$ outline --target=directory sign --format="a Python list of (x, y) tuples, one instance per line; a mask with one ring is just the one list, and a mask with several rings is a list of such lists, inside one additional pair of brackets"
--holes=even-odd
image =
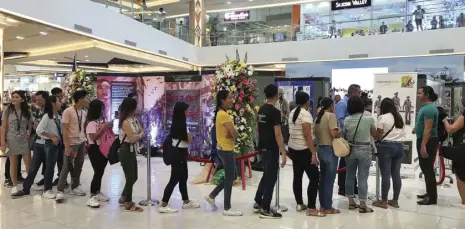
[(337, 10), (350, 9), (367, 7), (371, 6), (371, 0), (336, 0), (331, 2), (331, 8), (333, 11)]

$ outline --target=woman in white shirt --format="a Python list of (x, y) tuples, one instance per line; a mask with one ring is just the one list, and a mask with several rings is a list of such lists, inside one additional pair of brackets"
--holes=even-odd
[[(388, 205), (399, 209), (398, 200), (402, 184), (400, 173), (401, 164), (404, 156), (403, 141), (405, 137), (404, 122), (395, 105), (393, 100), (389, 98), (386, 98), (381, 101), (380, 115), (377, 122), (377, 131), (376, 138), (379, 139), (378, 152), (378, 161), (382, 179), (381, 192), (381, 200), (373, 202), (373, 206), (388, 209)], [(393, 183), (393, 200), (388, 200), (388, 195), (390, 187), (390, 182), (391, 176)]]
[(312, 130), (313, 119), (310, 113), (308, 112), (310, 103), (309, 95), (304, 92), (296, 92), (296, 103), (297, 107), (290, 113), (289, 120), (289, 127), (290, 137), (288, 145), (289, 147), (289, 156), (293, 162), (293, 190), (297, 204), (296, 210), (299, 212), (304, 211), (307, 207), (303, 204), (302, 191), (302, 180), (304, 172), (306, 173), (310, 180), (309, 185), (307, 189), (308, 203), (308, 209), (307, 215), (316, 216), (325, 216), (324, 212), (316, 209), (316, 199), (318, 191), (319, 177), (317, 154), (313, 141)]

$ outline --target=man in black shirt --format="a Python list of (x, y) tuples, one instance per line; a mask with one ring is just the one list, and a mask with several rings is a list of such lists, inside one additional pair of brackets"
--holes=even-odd
[(274, 189), (276, 183), (279, 170), (279, 155), (282, 154), (282, 168), (286, 163), (286, 154), (281, 128), (281, 113), (274, 105), (278, 97), (278, 89), (275, 85), (270, 84), (264, 90), (267, 101), (258, 111), (258, 120), (259, 148), (260, 153), (264, 166), (264, 172), (259, 184), (255, 197), (254, 212), (259, 212), (260, 218), (273, 219), (281, 218), (283, 216), (276, 212), (271, 211), (270, 207)]

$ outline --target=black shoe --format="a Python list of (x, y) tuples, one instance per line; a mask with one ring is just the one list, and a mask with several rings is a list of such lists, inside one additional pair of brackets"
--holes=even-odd
[(57, 178), (53, 181), (52, 186), (57, 186), (58, 184), (58, 182), (59, 178)]
[(423, 199), (429, 196), (426, 194), (420, 194), (422, 195), (417, 195), (418, 200), (419, 199)]
[(259, 205), (256, 203), (254, 203), (253, 208), (253, 212), (255, 213), (259, 213), (261, 209), (260, 205)]
[(5, 180), (4, 186), (10, 188), (14, 187), (13, 186), (13, 184), (11, 180), (12, 179), (6, 179), (8, 180)]
[(41, 179), (40, 181), (36, 183), (36, 185), (41, 186), (45, 185), (44, 184), (44, 179)]
[(25, 180), (26, 179), (21, 176), (20, 175), (17, 179), (18, 184), (19, 183), (23, 183)]
[(417, 202), (418, 205), (436, 205), (437, 203), (437, 199), (433, 199), (429, 197), (427, 197), (423, 199), (418, 201)]
[(11, 194), (11, 197), (14, 199), (27, 195), (31, 194), (22, 190), (21, 190), (15, 193)]
[(339, 190), (338, 195), (342, 196), (346, 196), (346, 193), (342, 191), (340, 191)]
[(279, 213), (269, 210), (264, 210), (262, 208), (259, 214), (259, 217), (263, 219), (278, 219), (282, 218), (282, 215)]

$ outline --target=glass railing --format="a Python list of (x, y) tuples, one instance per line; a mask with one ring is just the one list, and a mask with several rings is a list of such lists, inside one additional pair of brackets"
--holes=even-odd
[[(208, 28), (206, 34), (202, 37), (204, 46), (216, 46), (250, 44), (323, 39), (336, 39), (357, 36), (367, 36), (382, 35), (392, 33), (419, 32), (427, 30), (455, 28), (458, 27), (465, 27), (465, 7), (457, 7), (450, 10), (424, 14), (423, 21), (415, 20), (415, 15), (392, 15), (371, 19), (358, 19), (343, 21), (338, 21), (331, 23), (313, 23), (302, 25), (265, 26), (259, 29), (254, 29), (238, 30), (232, 29), (225, 31), (226, 26), (218, 25), (222, 28)], [(103, 6), (132, 18), (140, 22), (192, 44), (194, 40), (195, 32), (191, 30), (184, 24), (176, 23), (176, 19), (167, 19), (161, 12), (150, 10), (137, 0), (112, 1), (106, 0), (90, 0)]]

